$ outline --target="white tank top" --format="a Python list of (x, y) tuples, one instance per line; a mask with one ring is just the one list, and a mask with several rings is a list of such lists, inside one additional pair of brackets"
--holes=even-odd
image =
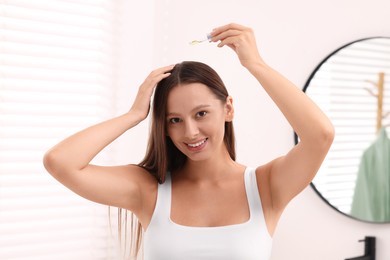
[(144, 260), (244, 260), (269, 260), (270, 258), (272, 243), (272, 239), (269, 234), (266, 226), (256, 180), (255, 169), (247, 168), (245, 171), (245, 187), (249, 205), (250, 215), (249, 220), (243, 223), (224, 226), (210, 227), (193, 227), (180, 225), (173, 222), (170, 217), (171, 207), (171, 179), (168, 173), (165, 183), (158, 186), (158, 194), (155, 209), (149, 225), (144, 234)]

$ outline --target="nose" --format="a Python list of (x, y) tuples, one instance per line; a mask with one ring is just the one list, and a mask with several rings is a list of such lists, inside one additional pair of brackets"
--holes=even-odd
[(185, 138), (189, 139), (193, 139), (198, 136), (199, 132), (199, 129), (197, 123), (192, 120), (187, 120), (185, 123)]

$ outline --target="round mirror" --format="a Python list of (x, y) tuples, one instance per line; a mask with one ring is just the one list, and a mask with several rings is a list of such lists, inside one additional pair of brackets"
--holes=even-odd
[[(311, 185), (318, 194), (332, 207), (343, 214), (362, 221), (379, 223), (390, 222), (390, 140), (387, 135), (390, 129), (390, 38), (382, 37), (377, 37), (358, 40), (345, 45), (333, 52), (321, 62), (310, 76), (304, 88), (305, 93), (325, 112), (334, 124), (336, 135), (332, 146), (329, 152)], [(300, 141), (295, 134), (295, 143)]]

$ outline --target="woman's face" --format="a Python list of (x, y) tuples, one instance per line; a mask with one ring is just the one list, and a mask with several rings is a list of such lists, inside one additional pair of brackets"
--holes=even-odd
[(167, 111), (166, 122), (168, 135), (177, 148), (191, 160), (196, 161), (206, 160), (218, 155), (226, 152), (226, 148), (223, 141), (224, 135), (224, 129), (225, 121), (231, 121), (233, 116), (233, 110), (231, 97), (227, 98), (226, 102), (223, 102), (216, 97), (206, 85), (199, 83), (192, 83), (174, 87), (169, 94), (167, 102)]

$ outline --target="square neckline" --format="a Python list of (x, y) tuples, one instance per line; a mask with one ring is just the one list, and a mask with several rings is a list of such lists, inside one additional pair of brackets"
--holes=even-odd
[(169, 202), (168, 217), (169, 223), (174, 227), (181, 229), (194, 230), (213, 230), (230, 229), (241, 228), (251, 223), (253, 219), (252, 214), (250, 196), (251, 196), (250, 191), (250, 187), (248, 186), (250, 183), (249, 181), (251, 169), (250, 167), (246, 167), (244, 171), (244, 182), (245, 192), (249, 213), (249, 218), (245, 221), (244, 222), (225, 225), (215, 226), (190, 226), (177, 223), (173, 221), (171, 217), (172, 205), (172, 181), (171, 176), (169, 173), (169, 178), (166, 180), (169, 181), (168, 193), (169, 192), (168, 200)]

